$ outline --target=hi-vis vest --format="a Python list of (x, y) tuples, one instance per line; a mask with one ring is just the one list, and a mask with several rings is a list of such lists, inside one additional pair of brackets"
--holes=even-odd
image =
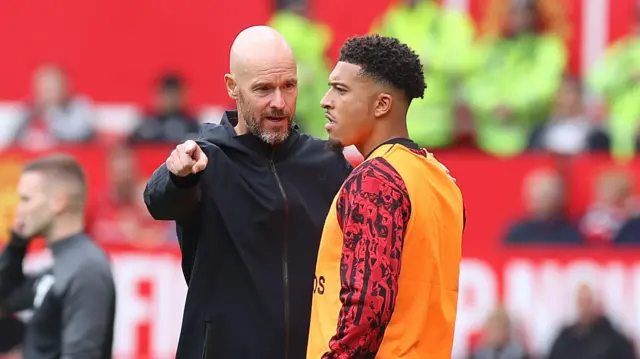
[[(458, 284), (463, 226), (463, 204), (461, 192), (442, 164), (431, 155), (422, 156), (399, 144), (385, 144), (374, 151), (365, 162), (381, 156), (399, 173), (405, 183), (411, 204), (411, 215), (405, 231), (395, 308), (376, 357), (380, 359), (402, 358), (415, 359), (449, 359), (452, 351), (458, 294)], [(341, 303), (339, 296), (341, 288), (340, 266), (343, 235), (337, 216), (336, 204), (340, 191), (334, 200), (326, 220), (320, 246), (316, 270), (316, 280), (320, 280), (321, 290), (314, 290), (307, 359), (320, 359), (324, 353), (328, 352), (330, 339), (336, 334)]]

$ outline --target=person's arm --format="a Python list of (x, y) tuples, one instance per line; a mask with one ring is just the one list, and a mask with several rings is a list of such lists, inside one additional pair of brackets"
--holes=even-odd
[[(171, 173), (164, 163), (155, 171), (145, 187), (144, 196), (145, 203), (149, 212), (154, 219), (159, 220), (174, 220), (185, 226), (190, 225), (197, 216), (197, 211), (199, 207), (201, 194), (200, 181), (201, 172), (180, 177)], [(213, 155), (216, 146), (206, 140), (215, 126), (204, 124), (200, 130), (199, 139), (195, 142), (199, 148), (196, 152), (202, 154), (205, 162), (204, 167), (199, 170), (202, 171), (207, 165), (207, 157)], [(184, 145), (186, 144), (181, 144), (177, 148)]]
[(169, 172), (166, 164), (162, 164), (153, 174), (145, 187), (144, 196), (145, 203), (152, 217), (157, 220), (171, 220), (184, 222), (193, 216), (193, 212), (199, 207), (200, 197), (199, 175), (197, 174), (184, 177), (179, 177)]
[(337, 333), (331, 338), (329, 345), (330, 350), (322, 357), (326, 359), (374, 357), (379, 348), (386, 329), (394, 310), (401, 264), (400, 261), (406, 227), (411, 214), (411, 206), (408, 194), (402, 178), (386, 160), (377, 158), (367, 162), (356, 169), (355, 175), (348, 180), (341, 191), (337, 203), (338, 219), (344, 234), (341, 262), (342, 289), (340, 293), (341, 309), (339, 313)]
[(35, 278), (26, 275), (23, 271), (23, 261), (27, 251), (28, 242), (12, 232), (11, 239), (0, 256), (0, 314), (10, 314), (32, 307), (35, 296)]
[(100, 359), (104, 357), (104, 351), (110, 343), (104, 343), (107, 338), (107, 333), (112, 330), (115, 307), (115, 291), (112, 278), (108, 271), (103, 267), (86, 263), (71, 279), (62, 299), (62, 338), (61, 359)]

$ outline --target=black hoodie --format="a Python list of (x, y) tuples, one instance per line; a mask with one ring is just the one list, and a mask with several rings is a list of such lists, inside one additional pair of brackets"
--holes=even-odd
[(204, 124), (197, 142), (209, 159), (206, 169), (198, 174), (180, 178), (171, 175), (164, 164), (159, 167), (148, 182), (144, 195), (147, 208), (156, 220), (176, 220), (183, 259), (182, 264), (188, 290), (176, 359), (215, 358), (304, 359), (306, 350), (316, 257), (324, 221), (334, 197), (351, 168), (342, 153), (328, 150), (325, 142), (302, 133), (294, 126), (290, 136), (281, 144), (275, 147), (268, 145), (252, 134), (236, 135), (237, 111), (227, 111), (219, 125)]
[(632, 344), (625, 336), (616, 330), (608, 319), (604, 316), (599, 318), (589, 326), (572, 325), (564, 328), (560, 333), (553, 344), (547, 359), (635, 359), (636, 357)]

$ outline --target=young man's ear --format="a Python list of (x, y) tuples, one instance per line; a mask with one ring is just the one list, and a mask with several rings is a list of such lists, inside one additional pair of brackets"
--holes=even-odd
[(224, 76), (224, 80), (228, 94), (229, 97), (234, 101), (238, 99), (238, 88), (237, 83), (233, 75), (231, 74), (225, 74)]
[(393, 100), (392, 96), (386, 93), (382, 93), (378, 95), (376, 106), (374, 110), (374, 116), (377, 117), (381, 117), (389, 113), (390, 112), (393, 101)]

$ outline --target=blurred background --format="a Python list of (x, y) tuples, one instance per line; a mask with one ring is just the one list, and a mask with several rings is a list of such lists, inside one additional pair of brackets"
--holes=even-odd
[[(6, 240), (17, 201), (15, 188), (23, 163), (36, 156), (61, 151), (74, 155), (84, 167), (90, 182), (89, 233), (111, 254), (117, 283), (118, 308), (114, 349), (117, 359), (162, 359), (174, 356), (186, 290), (173, 225), (152, 220), (146, 211), (141, 195), (145, 181), (177, 143), (197, 136), (198, 122), (218, 122), (223, 109), (233, 108), (223, 86), (230, 46), (236, 34), (249, 25), (268, 24), (280, 30), (292, 45), (299, 61), (300, 90), (296, 120), (305, 131), (324, 138), (324, 118), (318, 102), (327, 89), (327, 78), (343, 41), (350, 36), (372, 32), (397, 37), (411, 46), (423, 59), (428, 87), (424, 100), (414, 101), (408, 117), (411, 138), (432, 151), (449, 168), (463, 190), (467, 213), (454, 358), (496, 358), (494, 349), (501, 348), (501, 358), (628, 358), (605, 348), (640, 345), (640, 159), (640, 1), (632, 0), (261, 0), (213, 1), (103, 0), (87, 1), (1, 0), (0, 11), (0, 244)], [(42, 243), (33, 247), (28, 266), (36, 269), (51, 260)], [(0, 318), (0, 340), (11, 338), (18, 330)], [(362, 159), (356, 150), (346, 149), (355, 165)]]

